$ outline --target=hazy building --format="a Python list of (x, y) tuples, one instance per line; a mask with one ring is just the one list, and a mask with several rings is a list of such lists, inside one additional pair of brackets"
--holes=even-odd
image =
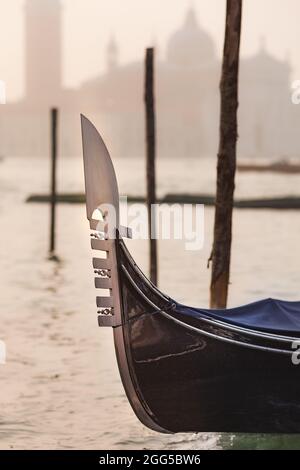
[[(26, 0), (24, 13), (25, 19), (25, 95), (22, 100), (2, 107), (0, 117), (0, 153), (19, 155), (46, 155), (49, 150), (49, 108), (55, 105), (60, 107), (60, 150), (66, 155), (78, 155), (81, 151), (79, 113), (84, 112), (94, 120), (114, 154), (121, 157), (136, 157), (144, 154), (144, 140), (143, 63), (138, 61), (120, 65), (121, 48), (115, 36), (110, 39), (105, 49), (106, 69), (104, 73), (86, 81), (76, 89), (67, 89), (62, 86), (62, 0)], [(199, 157), (216, 155), (218, 146), (219, 110), (219, 84), (221, 69), (221, 60), (217, 55), (212, 37), (205, 30), (197, 18), (194, 9), (189, 9), (180, 28), (172, 34), (167, 43), (165, 57), (156, 57), (155, 68), (158, 149), (160, 157)], [(252, 57), (242, 59), (240, 64), (239, 155), (249, 157), (276, 157), (300, 155), (300, 141), (298, 134), (300, 115), (290, 101), (290, 67), (288, 61), (278, 61), (267, 52), (266, 46), (262, 43), (259, 52)]]
[[(217, 57), (213, 40), (198, 23), (194, 10), (190, 9), (187, 14), (180, 29), (171, 36), (167, 45), (165, 59), (156, 58), (155, 65), (158, 152), (163, 157), (189, 157), (216, 154), (219, 100), (218, 93), (218, 84), (220, 72), (220, 61)], [(102, 111), (97, 122), (104, 133), (113, 151), (119, 156), (137, 156), (144, 153), (144, 139), (143, 64), (137, 61), (120, 66), (117, 59), (121, 53), (117, 43), (111, 40), (107, 47), (106, 54), (108, 67), (105, 73), (82, 84), (78, 93), (85, 109)]]
[[(291, 107), (290, 78), (291, 69), (288, 61), (280, 61), (269, 54), (263, 39), (260, 48), (257, 54), (249, 58), (242, 60), (240, 69), (239, 124), (240, 129), (239, 150), (242, 155), (257, 157), (266, 157), (273, 156), (280, 158), (289, 154), (297, 154), (300, 149), (300, 140), (297, 136), (297, 122), (295, 122)], [(295, 132), (294, 137), (290, 142), (289, 132), (292, 128)]]
[(28, 106), (48, 106), (54, 106), (60, 104), (61, 100), (62, 74), (62, 9), (61, 0), (27, 0), (25, 4), (25, 94), (25, 98), (28, 102)]

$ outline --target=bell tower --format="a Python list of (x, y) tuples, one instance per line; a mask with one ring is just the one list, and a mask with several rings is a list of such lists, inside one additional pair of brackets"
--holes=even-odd
[(112, 36), (107, 46), (106, 59), (107, 57), (107, 70), (109, 71), (113, 70), (118, 66), (119, 62), (119, 50), (118, 46), (114, 37)]
[(57, 106), (59, 103), (61, 88), (61, 55), (62, 27), (61, 23), (62, 17), (62, 11), (61, 0), (26, 0), (25, 5), (25, 83), (26, 100), (34, 105), (49, 106)]

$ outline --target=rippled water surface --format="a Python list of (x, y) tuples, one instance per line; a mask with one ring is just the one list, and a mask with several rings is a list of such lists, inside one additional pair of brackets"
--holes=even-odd
[[(47, 260), (49, 213), (48, 205), (24, 203), (26, 196), (33, 192), (47, 192), (49, 169), (46, 159), (36, 160), (7, 158), (0, 165), (0, 202), (1, 316), (0, 339), (7, 343), (7, 364), (0, 366), (1, 382), (0, 449), (23, 448), (153, 449), (278, 448), (300, 448), (300, 436), (288, 436), (196, 434), (161, 435), (146, 429), (137, 420), (130, 408), (121, 385), (114, 354), (111, 329), (98, 329), (96, 310), (88, 226), (83, 205), (59, 205), (57, 221), (57, 251), (61, 262), (55, 263)], [(270, 296), (292, 300), (299, 299), (300, 261), (299, 239), (300, 227), (300, 215), (298, 211), (235, 210), (232, 267), (229, 305), (232, 306)], [(200, 252), (185, 251), (182, 241), (164, 241), (159, 244), (160, 288), (180, 301), (195, 305), (207, 306), (210, 274), (206, 267), (212, 240), (213, 211), (209, 207), (205, 211), (205, 246)], [(159, 193), (176, 192), (199, 192), (214, 193), (214, 160), (184, 162), (162, 161), (159, 165)], [(243, 174), (237, 176), (237, 196), (254, 196), (300, 194), (300, 176), (292, 176)], [(122, 194), (143, 194), (144, 168), (140, 161), (115, 162)], [(61, 191), (81, 191), (83, 187), (82, 166), (80, 159), (60, 160), (59, 173), (59, 186)], [(129, 241), (130, 251), (147, 273), (147, 243), (143, 241)]]

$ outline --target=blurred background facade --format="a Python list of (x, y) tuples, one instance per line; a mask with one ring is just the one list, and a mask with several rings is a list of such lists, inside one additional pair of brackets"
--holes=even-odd
[[(143, 62), (139, 61), (121, 63), (122, 49), (116, 32), (106, 44), (100, 44), (94, 58), (103, 53), (107, 69), (86, 81), (76, 88), (69, 88), (63, 85), (62, 74), (63, 0), (24, 0), (24, 58), (25, 93), (22, 98), (8, 104), (0, 109), (0, 154), (7, 155), (45, 156), (48, 152), (48, 112), (51, 106), (57, 106), (61, 111), (60, 134), (61, 153), (70, 156), (80, 155), (81, 149), (80, 135), (78, 131), (79, 113), (84, 112), (93, 119), (105, 137), (114, 155), (118, 157), (138, 157), (144, 154)], [(217, 54), (214, 39), (205, 29), (194, 8), (189, 7), (181, 25), (168, 39), (163, 58), (158, 50), (156, 62), (156, 85), (158, 132), (158, 150), (161, 157), (184, 158), (216, 155), (218, 138), (219, 102), (218, 86), (220, 74), (221, 61)], [(263, 37), (256, 54), (241, 60), (239, 124), (239, 156), (244, 157), (280, 158), (300, 156), (300, 140), (298, 136), (300, 117), (297, 107), (291, 104), (290, 60), (279, 60), (268, 51)]]

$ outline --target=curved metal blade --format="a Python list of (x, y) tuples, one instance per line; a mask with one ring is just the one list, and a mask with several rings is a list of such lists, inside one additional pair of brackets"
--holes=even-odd
[(83, 145), (83, 155), (85, 180), (86, 202), (87, 218), (91, 221), (94, 210), (103, 204), (110, 204), (114, 206), (118, 224), (119, 218), (119, 195), (117, 181), (113, 165), (107, 149), (100, 135), (95, 127), (85, 116), (81, 114), (82, 141)]

